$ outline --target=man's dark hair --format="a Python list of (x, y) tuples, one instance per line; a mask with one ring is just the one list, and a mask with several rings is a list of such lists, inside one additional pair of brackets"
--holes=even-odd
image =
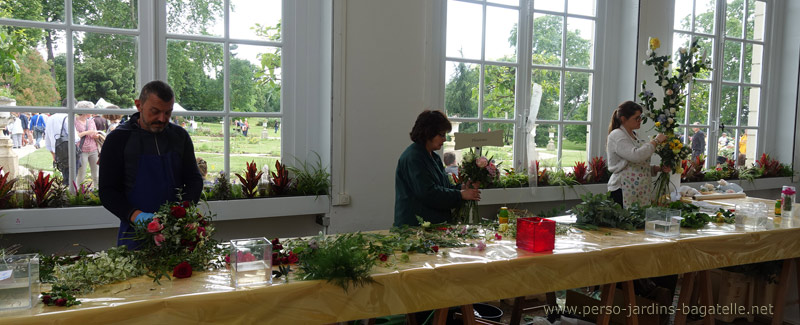
[(424, 144), (429, 140), (433, 138), (438, 134), (442, 132), (447, 132), (451, 131), (452, 127), (450, 122), (444, 114), (438, 110), (434, 111), (426, 110), (421, 113), (418, 116), (410, 134), (411, 140), (417, 143)]
[(171, 87), (166, 83), (157, 79), (146, 84), (142, 89), (139, 97), (139, 101), (142, 106), (144, 104), (151, 94), (156, 94), (162, 101), (167, 102), (171, 101), (174, 97), (174, 93)]
[(447, 166), (449, 166), (455, 162), (456, 157), (454, 152), (448, 151), (449, 152), (445, 152), (443, 157), (444, 163)]

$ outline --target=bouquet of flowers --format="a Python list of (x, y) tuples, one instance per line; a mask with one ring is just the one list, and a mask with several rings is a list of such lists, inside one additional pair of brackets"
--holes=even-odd
[[(660, 107), (655, 107), (656, 99), (652, 92), (646, 88), (646, 82), (642, 82), (642, 92), (638, 93), (645, 111), (642, 117), (642, 123), (646, 123), (648, 119), (654, 120), (655, 130), (666, 135), (668, 139), (656, 147), (656, 152), (661, 158), (661, 167), (668, 167), (678, 174), (682, 173), (682, 161), (691, 155), (691, 149), (683, 144), (674, 132), (679, 126), (676, 114), (684, 106), (688, 92), (686, 85), (699, 73), (709, 69), (710, 63), (704, 52), (701, 58), (698, 54), (697, 40), (693, 41), (688, 49), (682, 47), (678, 49), (679, 57), (676, 70), (670, 68), (672, 62), (669, 55), (658, 56), (655, 51), (661, 46), (658, 38), (650, 38), (645, 65), (654, 67), (658, 85), (664, 89), (664, 97)], [(655, 181), (655, 195), (656, 203), (664, 203), (668, 190), (670, 174), (662, 172)]]
[[(498, 171), (498, 167), (492, 161), (492, 157), (479, 156), (472, 150), (465, 154), (459, 167), (459, 177), (460, 182), (470, 188), (487, 188), (499, 180), (500, 173)], [(480, 219), (477, 213), (477, 201), (465, 200), (457, 210), (457, 222), (461, 223), (476, 224), (480, 223)]]
[(204, 216), (196, 205), (184, 200), (182, 203), (172, 202), (163, 204), (155, 214), (152, 220), (136, 223), (133, 238), (141, 243), (139, 250), (136, 252), (150, 275), (157, 284), (162, 277), (170, 278), (170, 270), (173, 277), (180, 278), (190, 277), (193, 270), (204, 270), (211, 266), (222, 252), (216, 240), (212, 238), (214, 227), (211, 223), (211, 216)]

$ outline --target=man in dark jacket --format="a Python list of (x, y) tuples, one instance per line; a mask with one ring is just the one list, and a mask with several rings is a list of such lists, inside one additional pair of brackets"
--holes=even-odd
[(161, 81), (152, 81), (144, 86), (139, 97), (135, 102), (138, 112), (108, 135), (100, 155), (100, 170), (99, 195), (104, 207), (118, 217), (121, 221), (118, 236), (118, 245), (127, 245), (129, 249), (136, 249), (139, 244), (130, 239), (122, 239), (132, 237), (134, 222), (148, 222), (165, 202), (178, 200), (178, 192), (182, 195), (181, 200), (198, 201), (202, 190), (203, 181), (197, 166), (192, 140), (187, 132), (182, 128), (169, 122), (174, 102), (174, 93), (168, 85)]

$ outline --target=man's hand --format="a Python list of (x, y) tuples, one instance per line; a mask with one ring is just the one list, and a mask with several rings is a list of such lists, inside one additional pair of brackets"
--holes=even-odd
[(143, 212), (140, 210), (136, 210), (132, 215), (130, 220), (134, 223), (142, 222), (146, 222), (154, 218), (154, 214), (152, 213)]
[(470, 200), (479, 201), (480, 199), (480, 190), (478, 189), (472, 188), (474, 189), (467, 189), (461, 190), (461, 196), (463, 200)]

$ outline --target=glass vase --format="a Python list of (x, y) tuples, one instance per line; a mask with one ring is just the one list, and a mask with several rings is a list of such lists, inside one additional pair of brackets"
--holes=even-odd
[(796, 191), (794, 186), (783, 186), (781, 193), (781, 197), (782, 201), (781, 206), (781, 217), (791, 218), (793, 214), (793, 205), (795, 201), (795, 196)]
[(231, 280), (234, 287), (269, 284), (272, 284), (272, 245), (270, 241), (263, 237), (258, 238), (240, 239), (231, 240), (230, 247)]
[(3, 254), (0, 263), (0, 311), (14, 309), (20, 309), (29, 308), (36, 304), (40, 292), (39, 283), (39, 258), (38, 254), (7, 255)]

